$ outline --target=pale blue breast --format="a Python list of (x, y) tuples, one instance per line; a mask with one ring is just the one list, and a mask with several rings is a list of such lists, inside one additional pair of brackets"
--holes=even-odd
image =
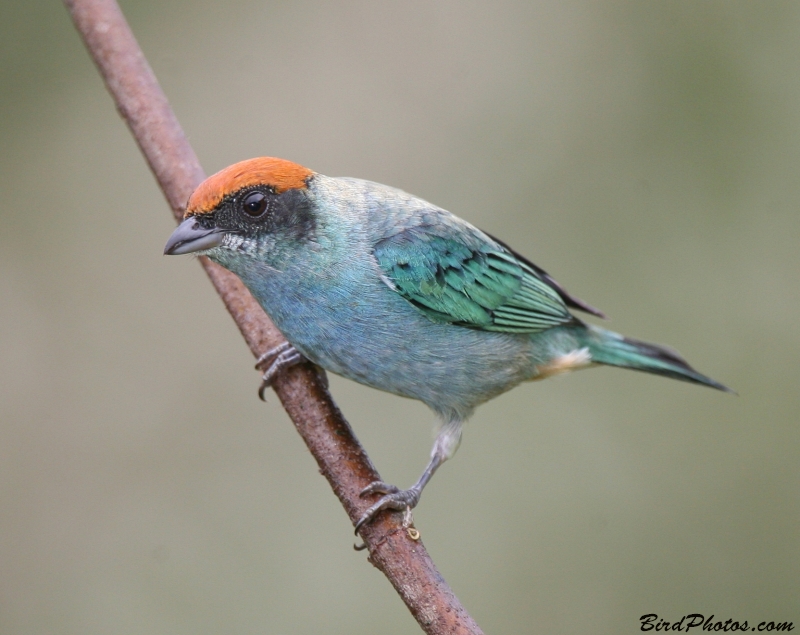
[(559, 343), (558, 328), (534, 336), (483, 331), (433, 322), (389, 287), (372, 254), (374, 243), (422, 217), (436, 222), (448, 213), (397, 189), (353, 179), (334, 179), (315, 176), (312, 194), (320, 200), (338, 202), (319, 206), (315, 240), (292, 257), (277, 264), (279, 272), (256, 261), (219, 261), (239, 275), (282, 333), (304, 356), (330, 371), (382, 390), (423, 401), (444, 418), (466, 418), (477, 405), (536, 375), (536, 366), (550, 359), (560, 349), (575, 345), (571, 342)]
[(280, 330), (301, 353), (327, 370), (382, 390), (421, 400), (443, 416), (465, 418), (479, 404), (530, 377), (533, 371), (530, 338), (526, 336), (484, 332), (430, 321), (405, 300), (392, 291), (374, 273), (355, 281), (352, 276), (337, 279), (314, 280), (286, 271), (279, 277), (268, 275), (244, 280)]

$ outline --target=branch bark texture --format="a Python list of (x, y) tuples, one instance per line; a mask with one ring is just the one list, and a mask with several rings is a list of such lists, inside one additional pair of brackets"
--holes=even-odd
[[(125, 120), (178, 221), (182, 218), (184, 202), (205, 176), (198, 160), (115, 0), (64, 0), (73, 20), (100, 72), (121, 116)], [(311, 366), (295, 366), (277, 379), (273, 387), (297, 429), (354, 524), (370, 503), (358, 496), (360, 491), (379, 476), (345, 419), (330, 397), (322, 377)], [(399, 514), (384, 514), (361, 530), (372, 564), (385, 574), (424, 631), (431, 635), (455, 634), (474, 635), (482, 633), (437, 570), (421, 541), (413, 541), (401, 526)], [(202, 257), (201, 263), (255, 357), (279, 344), (283, 338), (237, 277)]]

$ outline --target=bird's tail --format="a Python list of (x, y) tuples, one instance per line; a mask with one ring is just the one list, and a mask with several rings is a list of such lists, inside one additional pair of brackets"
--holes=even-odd
[(696, 371), (675, 351), (662, 346), (640, 341), (591, 325), (586, 325), (586, 330), (582, 337), (583, 343), (589, 350), (593, 362), (613, 366), (647, 372), (693, 383), (700, 384), (726, 392), (733, 393), (731, 389)]

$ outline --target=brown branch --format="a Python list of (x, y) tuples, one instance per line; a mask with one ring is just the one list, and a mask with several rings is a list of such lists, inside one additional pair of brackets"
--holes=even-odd
[[(182, 218), (183, 204), (205, 176), (197, 159), (115, 0), (64, 0), (73, 20), (97, 66), (120, 113), (130, 128), (177, 219)], [(380, 477), (328, 393), (322, 377), (309, 366), (299, 366), (291, 369), (275, 382), (274, 389), (331, 486), (354, 524), (369, 503), (359, 497), (359, 491)], [(382, 514), (376, 521), (361, 530), (361, 534), (369, 550), (369, 560), (386, 575), (424, 631), (430, 634), (456, 633), (465, 635), (482, 633), (438, 572), (421, 541), (412, 541), (400, 525), (399, 514)], [(202, 264), (255, 357), (279, 344), (283, 338), (237, 277), (202, 257)]]

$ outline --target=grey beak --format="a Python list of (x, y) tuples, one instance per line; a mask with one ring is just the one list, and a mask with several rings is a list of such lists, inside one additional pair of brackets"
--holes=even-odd
[(180, 255), (213, 248), (221, 244), (223, 235), (221, 230), (202, 228), (194, 217), (189, 217), (182, 222), (171, 235), (166, 244), (164, 250), (164, 255)]

